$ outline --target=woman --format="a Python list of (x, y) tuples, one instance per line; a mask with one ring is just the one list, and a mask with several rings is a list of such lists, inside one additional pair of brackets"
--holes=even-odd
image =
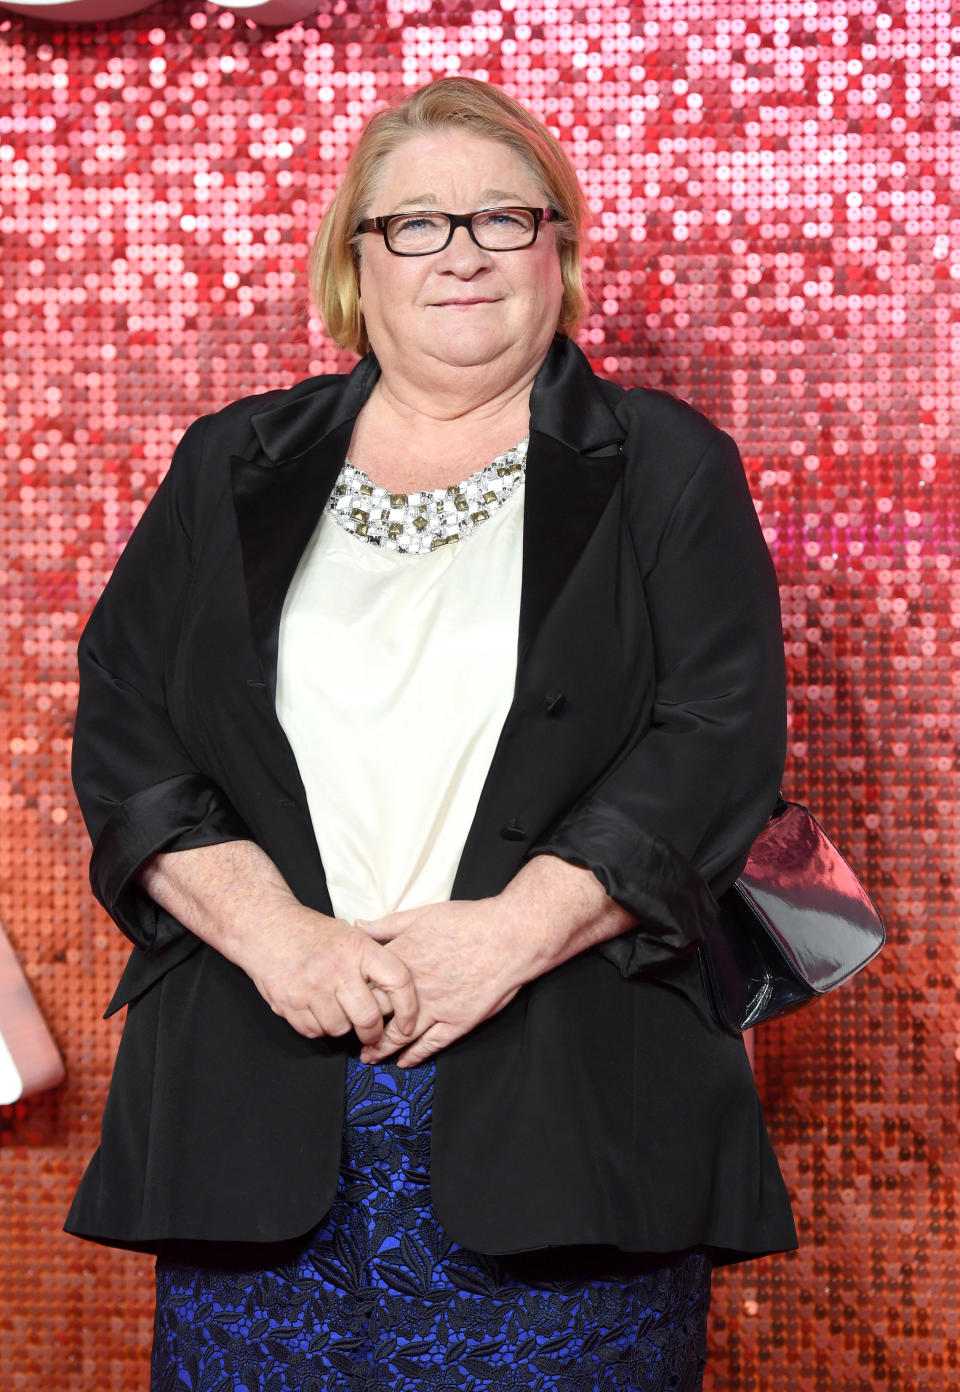
[(783, 668), (776, 584), (733, 443), (692, 409), (658, 392), (623, 390), (596, 377), (568, 336), (582, 311), (578, 256), (583, 200), (569, 162), (549, 133), (510, 97), (476, 80), (440, 79), (368, 124), (316, 241), (312, 279), (329, 332), (364, 355), (353, 372), (238, 402), (190, 428), (84, 633), (74, 776), (94, 845), (90, 876), (98, 896), (136, 946), (110, 1009), (130, 1006), (97, 1151), (67, 1221), (73, 1233), (159, 1253), (153, 1386), (319, 1388), (699, 1388), (711, 1264), (793, 1247), (796, 1235), (740, 1038), (723, 1034), (706, 1009), (695, 949), (777, 796), (784, 747)]

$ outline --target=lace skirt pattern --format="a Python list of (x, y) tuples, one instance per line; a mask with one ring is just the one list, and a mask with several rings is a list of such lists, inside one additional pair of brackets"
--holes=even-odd
[(710, 1293), (711, 1259), (699, 1251), (651, 1260), (597, 1248), (570, 1248), (496, 1258), (467, 1251), (445, 1236), (429, 1203), (429, 1138), (434, 1064), (403, 1070), (388, 1062), (370, 1067), (348, 1059), (346, 1116), (340, 1180), (334, 1204), (319, 1229), (265, 1266), (251, 1267), (227, 1247), (212, 1250), (212, 1264), (197, 1266), (172, 1251), (158, 1258), (156, 1316), (150, 1392), (487, 1392), (699, 1392), (706, 1358), (706, 1320)]

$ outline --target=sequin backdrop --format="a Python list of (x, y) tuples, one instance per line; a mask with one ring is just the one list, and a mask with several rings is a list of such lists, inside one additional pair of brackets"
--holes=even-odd
[(941, 0), (716, 0), (578, 5), (505, 0), (486, 10), (452, 0), (344, 0), (279, 35), (211, 6), (168, 2), (123, 22), (55, 27), (0, 15), (0, 162), (4, 367), (1, 914), (68, 1062), (66, 1087), (10, 1109), (1, 1128), (0, 1386), (49, 1392), (143, 1390), (152, 1287), (148, 1260), (84, 1245), (58, 1233), (72, 1185), (92, 1148), (119, 1025), (99, 1020), (125, 947), (87, 894), (85, 837), (67, 779), (78, 630), (189, 419), (234, 398), (340, 365), (305, 304), (305, 247), (366, 113), (436, 75), (463, 71), (501, 83), (557, 129), (580, 171), (596, 218), (585, 260), (594, 306), (582, 339), (597, 368), (623, 382), (665, 386), (708, 412), (739, 439), (781, 581), (791, 692), (790, 789), (817, 809), (864, 874), (888, 920), (891, 941), (882, 960), (841, 995), (759, 1034), (758, 1083), (797, 1209), (803, 1251), (730, 1271), (716, 1282), (713, 1390), (947, 1389), (958, 1368), (956, 1237), (958, 1016), (955, 911), (960, 584), (956, 544), (960, 321), (960, 23)]

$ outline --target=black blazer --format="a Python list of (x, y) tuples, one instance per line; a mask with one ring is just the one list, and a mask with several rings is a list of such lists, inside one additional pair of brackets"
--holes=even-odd
[[(734, 443), (689, 406), (654, 390), (625, 391), (597, 377), (572, 342), (558, 337), (533, 385), (526, 485), (517, 687), (458, 867), (453, 898), (496, 895), (528, 857), (545, 851), (590, 868), (638, 925), (528, 984), (505, 1010), (438, 1055), (432, 1136), (432, 1199), (441, 1223), (461, 1245), (491, 1253), (588, 1242), (653, 1253), (709, 1243), (725, 1258), (795, 1246), (789, 1201), (767, 1135), (742, 1042), (711, 1022), (694, 949), (775, 802), (785, 744), (782, 638), (776, 582)], [(262, 845), (304, 904), (332, 912), (303, 786), (274, 708), (279, 620), (286, 590), (343, 462), (355, 419), (380, 370), (369, 356), (348, 375), (324, 377), (237, 402), (191, 426), (83, 633), (73, 777), (91, 836), (93, 890), (136, 947), (109, 1009), (129, 1006), (97, 1150), (69, 1213), (67, 1230), (102, 1241), (151, 1249), (162, 1239), (269, 1242), (304, 1234), (325, 1216), (338, 1179), (346, 1041), (305, 1040), (271, 1012), (245, 974), (191, 934), (139, 890), (134, 876), (150, 854), (246, 837)]]

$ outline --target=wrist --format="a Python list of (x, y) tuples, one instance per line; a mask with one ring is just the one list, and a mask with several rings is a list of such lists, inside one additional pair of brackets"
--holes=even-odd
[(565, 916), (556, 912), (551, 872), (531, 861), (527, 863), (496, 897), (496, 917), (502, 931), (506, 948), (518, 958), (523, 983), (542, 975), (563, 960), (562, 949), (567, 933), (566, 925), (559, 920)]
[(591, 871), (549, 854), (532, 857), (499, 894), (500, 909), (512, 932), (524, 942), (532, 966), (527, 979), (540, 975), (586, 949), (621, 933), (634, 923), (633, 916), (607, 894), (600, 882)]
[(278, 931), (280, 920), (298, 909), (306, 912), (274, 865), (254, 843), (237, 841), (180, 851), (162, 852), (143, 865), (139, 878), (142, 888), (186, 928), (230, 960), (246, 969), (249, 959), (258, 955), (257, 948)]

